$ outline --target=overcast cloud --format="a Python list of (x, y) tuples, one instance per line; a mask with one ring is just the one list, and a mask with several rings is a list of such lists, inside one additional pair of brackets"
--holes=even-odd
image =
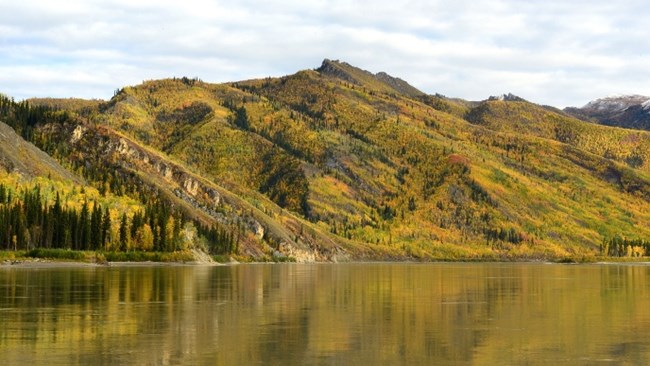
[(116, 88), (140, 83), (144, 80), (177, 76), (198, 77), (210, 83), (290, 74), (299, 70), (319, 67), (323, 58), (338, 59), (373, 72), (383, 71), (406, 80), (423, 91), (480, 101), (492, 95), (511, 92), (534, 102), (562, 107), (583, 105), (592, 99), (613, 94), (650, 94), (650, 10), (644, 1), (560, 1), (556, 0), (446, 1), (309, 1), (247, 0), (241, 1), (173, 0), (68, 0), (64, 1), (38, 0), (0, 1), (0, 92), (19, 99), (38, 96), (98, 98), (109, 99)]

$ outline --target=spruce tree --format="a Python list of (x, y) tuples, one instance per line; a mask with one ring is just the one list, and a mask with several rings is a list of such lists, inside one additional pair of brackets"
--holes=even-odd
[(128, 233), (128, 225), (126, 213), (123, 213), (121, 219), (120, 223), (119, 232), (120, 250), (125, 251), (127, 251)]
[(52, 245), (57, 248), (62, 248), (64, 244), (64, 232), (66, 228), (63, 221), (64, 217), (61, 205), (59, 192), (57, 190), (55, 201), (53, 205), (50, 210), (52, 216), (53, 222)]
[(93, 204), (90, 222), (91, 231), (90, 240), (90, 249), (95, 250), (99, 249), (101, 241), (102, 241), (101, 228), (102, 213), (100, 208), (96, 201)]
[(103, 250), (107, 250), (107, 245), (109, 241), (109, 237), (111, 225), (111, 222), (110, 215), (108, 207), (105, 207), (103, 216), (101, 222), (101, 245)]
[(79, 216), (79, 224), (80, 236), (79, 249), (84, 250), (88, 250), (90, 246), (91, 234), (91, 227), (89, 215), (90, 215), (88, 205), (88, 204), (85, 200)]

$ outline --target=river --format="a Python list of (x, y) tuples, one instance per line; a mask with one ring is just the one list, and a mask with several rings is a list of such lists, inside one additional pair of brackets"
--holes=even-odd
[(650, 264), (605, 264), (571, 265), (527, 263), (453, 263), (413, 264), (358, 263), (354, 264), (255, 264), (224, 266), (180, 266), (40, 267), (0, 266), (0, 365), (432, 365), (465, 365), (650, 364)]

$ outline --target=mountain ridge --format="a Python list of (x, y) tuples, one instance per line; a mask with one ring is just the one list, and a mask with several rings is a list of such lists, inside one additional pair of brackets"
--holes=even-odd
[(650, 133), (591, 124), (552, 108), (540, 106), (510, 94), (476, 103), (423, 93), (402, 80), (383, 73), (374, 74), (343, 62), (326, 60), (319, 68), (281, 77), (212, 84), (189, 78), (153, 80), (120, 89), (110, 101), (34, 100), (34, 105), (55, 109), (31, 125), (14, 127), (56, 158), (80, 173), (94, 186), (145, 200), (152, 195), (197, 225), (216, 228), (218, 236), (202, 231), (207, 248), (216, 237), (237, 244), (217, 252), (253, 259), (292, 258), (302, 261), (330, 261), (374, 259), (536, 259), (611, 254), (628, 240), (650, 238)]
[(397, 93), (413, 97), (423, 96), (425, 93), (412, 86), (407, 82), (399, 78), (392, 76), (385, 72), (379, 72), (375, 74), (370, 72), (353, 66), (345, 62), (341, 62), (337, 60), (324, 59), (321, 66), (315, 70), (322, 74), (326, 74), (360, 86), (369, 84), (376, 87), (381, 90), (391, 90)]

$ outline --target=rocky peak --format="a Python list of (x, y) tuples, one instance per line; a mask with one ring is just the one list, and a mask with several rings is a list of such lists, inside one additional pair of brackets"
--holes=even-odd
[(491, 96), (487, 99), (490, 101), (496, 101), (494, 100), (503, 101), (525, 101), (525, 99), (511, 93), (506, 93), (508, 94), (503, 94), (495, 96)]
[(345, 66), (350, 67), (352, 66), (344, 62), (340, 62), (339, 60), (334, 60), (324, 59), (320, 67), (316, 71), (320, 72), (320, 73), (338, 78), (348, 82), (354, 83), (358, 82), (347, 72), (346, 73)]
[(316, 70), (322, 74), (334, 77), (350, 83), (375, 89), (399, 93), (411, 97), (417, 97), (425, 94), (402, 79), (394, 77), (385, 72), (381, 72), (374, 74), (366, 70), (361, 69), (344, 62), (337, 60), (333, 60), (325, 59), (322, 63), (320, 67)]

